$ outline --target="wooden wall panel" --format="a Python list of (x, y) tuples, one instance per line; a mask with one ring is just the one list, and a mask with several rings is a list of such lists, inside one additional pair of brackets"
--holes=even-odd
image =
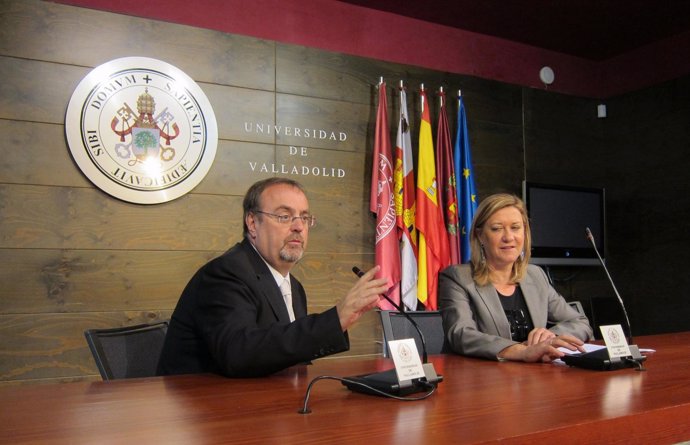
[[(374, 61), (362, 61), (355, 57), (329, 53), (313, 49), (278, 45), (277, 50), (278, 67), (277, 88), (301, 95), (360, 101), (366, 96), (356, 96), (355, 91), (365, 92), (364, 86), (369, 89), (370, 113), (366, 139), (368, 153), (372, 151), (377, 95), (375, 84), (382, 75), (387, 82), (391, 139), (394, 140), (397, 129), (397, 116), (400, 106), (396, 90), (401, 79), (408, 91), (408, 114), (414, 117), (411, 123), (412, 145), (416, 145), (419, 130), (417, 122), (420, 111), (419, 86), (424, 82), (432, 112), (432, 128), (435, 136), (439, 103), (437, 92), (442, 86), (448, 95), (446, 108), (451, 133), (454, 137), (457, 117), (457, 91), (462, 91), (467, 111), (478, 189), (481, 197), (496, 192), (521, 193), (521, 184), (525, 170), (523, 151), (523, 114), (521, 89), (511, 85), (464, 76), (429, 71), (406, 66)], [(312, 110), (314, 114), (320, 113), (318, 105), (306, 108)], [(278, 98), (278, 110), (282, 106)]]
[(90, 187), (90, 183), (80, 171), (74, 168), (74, 163), (66, 144), (64, 132), (64, 125), (0, 119), (0, 134), (5, 135), (0, 163), (0, 182), (10, 184), (27, 184), (53, 186)]
[[(664, 143), (649, 165), (663, 172), (665, 155), (674, 162), (673, 176), (651, 175), (649, 180), (658, 188), (686, 190), (682, 172), (684, 152), (675, 147), (687, 147), (687, 106), (673, 96), (687, 97), (687, 84), (681, 83), (663, 90), (654, 117), (658, 131), (648, 138), (641, 129), (649, 130), (637, 104), (654, 105), (655, 91), (614, 102), (610, 108), (612, 117), (616, 106), (632, 111), (626, 118), (641, 130), (627, 135), (624, 120), (617, 121), (611, 137), (611, 122), (594, 119), (595, 101), (522, 88), (508, 84), (178, 25), (39, 1), (0, 1), (0, 134), (4, 137), (0, 165), (0, 326), (0, 344), (10, 346), (0, 352), (0, 383), (93, 378), (97, 374), (81, 332), (86, 328), (116, 326), (169, 317), (182, 289), (199, 266), (240, 240), (242, 220), (241, 197), (252, 182), (270, 176), (287, 174), (305, 184), (318, 224), (311, 233), (307, 255), (294, 271), (309, 293), (309, 311), (330, 309), (353, 284), (352, 264), (368, 269), (374, 262), (374, 220), (368, 208), (378, 83), (380, 75), (387, 81), (390, 135), (394, 142), (400, 106), (396, 90), (401, 79), (406, 84), (413, 145), (419, 136), (420, 83), (427, 87), (434, 136), (438, 119), (440, 86), (448, 93), (447, 112), (452, 136), (455, 132), (457, 107), (454, 95), (461, 89), (466, 104), (479, 198), (498, 191), (519, 192), (523, 178), (586, 184), (606, 179), (621, 164), (626, 173), (612, 192), (612, 211), (623, 222), (637, 192), (648, 210), (659, 196), (644, 187), (638, 177), (646, 163), (625, 159), (627, 145)], [(64, 114), (73, 89), (92, 68), (114, 58), (134, 55), (158, 58), (182, 69), (200, 85), (215, 110), (220, 138), (215, 162), (204, 180), (190, 194), (168, 203), (148, 206), (122, 202), (98, 190), (81, 173), (72, 160), (64, 138)], [(381, 353), (381, 335), (377, 313), (370, 312), (350, 332), (351, 350), (337, 357)], [(591, 270), (577, 283), (561, 287), (573, 298), (584, 292), (597, 293), (604, 277)], [(285, 135), (284, 127), (347, 133), (345, 141)], [(667, 211), (655, 210), (654, 219), (663, 219), (662, 229), (670, 231), (673, 219)], [(646, 248), (648, 254), (671, 248), (673, 229), (659, 248)], [(623, 234), (653, 240), (646, 231), (626, 228)], [(679, 301), (667, 298), (664, 303), (682, 313)], [(612, 139), (617, 150), (607, 150)]]
[[(286, 135), (284, 131), (275, 137), (278, 144), (364, 152), (367, 144), (368, 138), (373, 132), (372, 124), (376, 121), (371, 119), (372, 108), (370, 104), (365, 105), (321, 99), (279, 94), (277, 98), (277, 107), (276, 125), (293, 129), (292, 135)], [(296, 137), (294, 129), (300, 130), (300, 136), (309, 133), (307, 137)]]
[[(314, 246), (311, 236), (308, 252), (292, 272), (305, 285), (305, 289), (309, 297), (308, 306), (308, 312), (319, 312), (330, 309), (345, 295), (354, 284), (356, 278), (352, 271), (352, 266), (356, 265), (365, 270), (374, 266), (374, 256), (372, 252), (364, 253), (327, 253), (315, 252), (319, 246)], [(375, 312), (368, 312), (348, 332), (351, 345), (351, 350), (334, 357), (373, 354), (382, 354), (381, 341), (382, 334), (380, 326), (379, 315)]]
[(287, 93), (309, 97), (316, 97), (340, 101), (367, 104), (375, 103), (375, 91), (372, 87), (378, 84), (380, 77), (384, 77), (389, 87), (396, 86), (401, 79), (417, 88), (420, 81), (430, 82), (444, 74), (412, 67), (319, 50), (291, 45), (277, 44), (276, 49), (277, 72), (276, 81), (276, 90), (281, 93)]
[(606, 183), (610, 205), (608, 209), (609, 225), (609, 266), (622, 296), (627, 301), (634, 332), (647, 333), (683, 331), (689, 329), (690, 307), (683, 291), (690, 283), (683, 246), (690, 242), (686, 222), (690, 216), (690, 183), (687, 179), (688, 162), (687, 157), (690, 141), (690, 76), (686, 76), (609, 102), (606, 122), (608, 142), (602, 149), (611, 153), (603, 167), (609, 172)]
[[(678, 245), (683, 245), (688, 238), (684, 223), (690, 213), (690, 184), (687, 180), (687, 149), (690, 145), (689, 115), (690, 78), (686, 77), (638, 92), (607, 100), (608, 118), (596, 118), (596, 101), (529, 90), (525, 90), (525, 117), (527, 179), (540, 182), (604, 187), (606, 191), (607, 230), (608, 244), (605, 254), (608, 268), (625, 303), (635, 335), (687, 330), (690, 307), (683, 297), (677, 298), (678, 290), (690, 284)], [(617, 298), (600, 267), (576, 271), (561, 271), (560, 276), (574, 276), (578, 279), (561, 282), (559, 287), (584, 302), (606, 300), (610, 306), (617, 307)]]
[(0, 227), (0, 247), (9, 248), (85, 249), (131, 250), (222, 250), (241, 233), (242, 222), (241, 197), (226, 195), (209, 195), (191, 194), (170, 202), (154, 206), (141, 206), (117, 200), (96, 189), (82, 189), (59, 187), (44, 187), (24, 185), (0, 185), (0, 207), (3, 223)]
[(92, 328), (103, 328), (153, 322), (170, 318), (171, 310), (162, 311), (90, 312), (63, 314), (32, 314), (0, 315), (0, 337), (4, 346), (0, 351), (0, 380), (8, 382), (59, 380), (67, 378), (84, 378), (99, 375), (89, 349), (85, 345), (84, 330)]
[[(220, 84), (267, 90), (273, 89), (275, 83), (274, 42), (168, 23), (153, 21), (88, 9), (76, 9), (72, 7), (45, 2), (29, 1), (3, 1), (0, 5), (0, 54), (26, 59), (47, 61), (76, 66), (94, 67), (115, 58), (133, 56), (151, 57), (172, 63), (198, 82)], [(71, 94), (74, 87), (55, 92)]]
[(352, 271), (352, 267), (356, 265), (366, 271), (374, 265), (374, 257), (372, 253), (361, 254), (357, 253), (307, 253), (303, 259), (294, 269), (294, 274), (304, 285), (309, 297), (308, 306), (309, 312), (321, 312), (337, 304), (345, 295), (355, 283), (356, 278)]
[[(191, 193), (215, 194), (243, 196), (247, 189), (254, 181), (274, 175), (267, 171), (261, 171), (260, 165), (270, 165), (276, 162), (276, 147), (272, 144), (264, 144), (227, 140), (220, 140), (214, 161), (207, 175)], [(241, 222), (241, 213), (235, 217)]]
[(522, 142), (522, 127), (486, 121), (477, 121), (472, 128), (477, 140), (472, 146), (473, 161), (477, 180), (477, 189), (480, 198), (493, 193), (504, 192), (521, 194), (520, 184), (524, 174), (524, 166)]
[[(406, 84), (413, 145), (417, 143), (421, 83), (427, 88), (434, 135), (437, 123), (439, 86), (449, 94), (447, 109), (451, 133), (455, 133), (457, 106), (453, 96), (461, 89), (466, 104), (479, 198), (498, 191), (520, 192), (521, 180), (607, 186), (610, 244), (609, 264), (629, 305), (634, 328), (643, 333), (687, 329), (688, 307), (678, 289), (689, 283), (681, 258), (690, 192), (686, 178), (690, 79), (686, 78), (609, 101), (609, 119), (596, 119), (596, 101), (480, 79), (139, 18), (33, 0), (0, 1), (0, 133), (3, 137), (0, 161), (0, 367), (0, 383), (98, 378), (83, 336), (84, 328), (118, 326), (168, 318), (183, 287), (199, 266), (241, 239), (241, 196), (254, 180), (281, 174), (283, 166), (307, 188), (311, 207), (319, 221), (311, 234), (307, 255), (294, 271), (308, 291), (310, 312), (330, 309), (355, 281), (350, 269), (355, 264), (365, 269), (373, 265), (374, 220), (368, 209), (370, 173), (379, 76), (387, 81), (390, 133), (394, 141), (400, 104), (396, 93), (400, 79)], [(216, 159), (206, 178), (190, 194), (166, 204), (145, 206), (121, 202), (95, 188), (73, 163), (64, 138), (64, 114), (73, 89), (92, 68), (114, 58), (137, 55), (161, 59), (183, 70), (201, 86), (215, 110), (220, 137)], [(600, 268), (556, 271), (559, 290), (573, 300), (612, 294)], [(381, 353), (381, 334), (377, 314), (371, 311), (350, 332), (351, 350), (337, 357)], [(334, 141), (257, 131), (256, 125), (345, 131), (347, 141)], [(344, 170), (344, 177), (325, 176), (323, 167)]]
[(489, 195), (496, 193), (511, 193), (521, 197), (521, 182), (524, 178), (522, 170), (516, 168), (511, 166), (482, 165), (475, 161), (475, 174), (483, 179), (477, 182), (477, 192), (479, 200)]
[[(492, 122), (505, 125), (523, 127), (523, 89), (509, 84), (470, 77), (462, 77), (456, 87), (461, 90), (466, 109), (468, 120), (472, 122)], [(469, 135), (479, 140), (476, 136), (483, 134), (479, 132), (473, 132)]]
[(7, 119), (58, 124), (64, 124), (64, 115), (71, 95), (81, 78), (88, 72), (83, 68), (58, 64), (12, 58), (0, 55), (0, 75), (4, 81), (0, 85), (0, 118)]
[[(85, 328), (118, 326), (168, 317), (188, 280), (200, 266), (240, 240), (242, 220), (241, 199), (248, 186), (256, 180), (281, 173), (282, 165), (298, 168), (287, 173), (305, 184), (320, 225), (312, 232), (309, 254), (294, 273), (305, 272), (302, 279), (310, 294), (309, 309), (317, 312), (333, 306), (355, 281), (350, 269), (354, 263), (367, 268), (373, 263), (373, 220), (368, 211), (368, 189), (375, 102), (365, 60), (339, 56), (338, 66), (350, 68), (351, 76), (342, 98), (285, 88), (281, 95), (276, 93), (277, 64), (273, 42), (37, 1), (8, 1), (0, 5), (0, 74), (5, 80), (0, 87), (0, 133), (5, 136), (7, 151), (0, 164), (0, 282), (9, 283), (0, 288), (0, 343), (11, 346), (0, 354), (0, 381), (24, 382), (95, 377), (96, 371), (82, 334)], [(188, 195), (161, 205), (137, 205), (114, 199), (91, 184), (74, 164), (65, 141), (64, 116), (69, 99), (78, 82), (95, 66), (113, 58), (135, 55), (159, 58), (183, 70), (198, 82), (212, 104), (218, 123), (219, 141), (216, 159), (206, 178)], [(378, 316), (372, 312), (350, 332), (351, 350), (342, 356), (381, 353)], [(347, 133), (344, 142), (276, 134), (276, 125)], [(337, 76), (324, 91), (337, 89), (344, 78), (328, 60), (333, 56), (320, 51), (312, 61)], [(283, 54), (305, 49), (282, 47)], [(273, 131), (255, 131), (260, 124)]]
[(307, 189), (310, 202), (310, 208), (317, 217), (317, 226), (310, 232), (309, 250), (322, 252), (326, 250), (337, 252), (372, 252), (373, 240), (373, 230), (375, 222), (368, 209), (368, 181), (363, 180), (362, 173), (370, 168), (361, 154), (344, 151), (337, 151), (321, 149), (310, 149), (308, 157), (301, 161), (290, 155), (289, 147), (278, 147), (278, 163), (297, 167), (301, 172), (303, 167), (312, 169), (322, 165), (345, 170), (346, 174), (344, 178), (336, 179), (313, 175), (296, 177)]
[(203, 85), (204, 92), (211, 102), (218, 125), (219, 138), (262, 143), (274, 143), (275, 139), (273, 134), (252, 132), (245, 129), (245, 122), (259, 122), (269, 126), (275, 124), (275, 96), (273, 91), (260, 91), (216, 85)]
[(0, 313), (9, 314), (86, 312), (128, 310), (149, 310), (153, 308), (172, 308), (191, 276), (189, 271), (194, 271), (222, 252), (194, 251), (127, 251), (24, 249), (0, 249), (0, 275), (3, 285), (0, 289)]

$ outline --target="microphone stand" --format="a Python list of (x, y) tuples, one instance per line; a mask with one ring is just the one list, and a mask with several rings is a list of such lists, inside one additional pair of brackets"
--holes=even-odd
[(631, 325), (626, 308), (622, 299), (607, 268), (596, 246), (593, 236), (589, 227), (585, 228), (587, 238), (588, 238), (599, 261), (606, 274), (615, 294), (622, 309), (626, 322), (628, 330), (629, 336), (629, 344), (633, 344), (633, 338), (632, 334)]
[[(403, 307), (396, 303), (390, 298), (384, 294), (380, 295), (386, 300), (402, 315), (409, 321), (416, 330), (420, 338), (422, 349), (422, 364), (427, 363), (427, 355), (426, 342), (423, 333), (414, 319), (405, 311)], [(364, 272), (355, 265), (351, 270), (359, 277), (364, 276)]]
[[(428, 362), (426, 343), (423, 333), (415, 321), (401, 306), (396, 303), (386, 295), (382, 294), (383, 298), (387, 300), (391, 305), (411, 323), (419, 335), (422, 347), (422, 366), (425, 374), (425, 378), (403, 381), (398, 381), (397, 375), (395, 369), (363, 376), (351, 377), (345, 380), (364, 381), (368, 384), (379, 383), (383, 382), (383, 386), (376, 388), (384, 392), (392, 394), (406, 394), (427, 389), (437, 383), (442, 381), (443, 377), (437, 374), (432, 363)], [(352, 390), (371, 393), (360, 385), (346, 385)], [(352, 270), (359, 278), (365, 273), (355, 265)]]
[(605, 272), (612, 287), (624, 314), (629, 334), (629, 349), (632, 356), (611, 358), (606, 348), (587, 353), (565, 355), (562, 359), (567, 365), (590, 369), (599, 370), (612, 370), (627, 367), (635, 367), (637, 371), (642, 371), (646, 370), (641, 364), (647, 357), (642, 356), (637, 345), (632, 344), (632, 333), (631, 326), (625, 305), (600, 254), (599, 253), (590, 229), (586, 226), (585, 230), (587, 238), (589, 239), (601, 265)]

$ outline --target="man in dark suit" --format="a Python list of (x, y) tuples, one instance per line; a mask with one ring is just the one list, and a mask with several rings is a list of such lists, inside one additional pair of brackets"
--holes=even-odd
[(385, 278), (374, 279), (377, 268), (369, 270), (333, 308), (318, 314), (307, 315), (306, 295), (303, 287), (289, 272), (302, 257), (307, 245), (309, 229), (316, 221), (310, 213), (305, 192), (299, 183), (285, 178), (270, 178), (253, 184), (245, 196), (243, 204), (244, 220), (243, 241), (202, 267), (186, 286), (172, 315), (158, 367), (158, 375), (212, 372), (231, 377), (246, 377), (267, 375), (293, 365), (350, 349), (346, 330), (366, 312), (377, 306), (379, 295), (387, 290)]

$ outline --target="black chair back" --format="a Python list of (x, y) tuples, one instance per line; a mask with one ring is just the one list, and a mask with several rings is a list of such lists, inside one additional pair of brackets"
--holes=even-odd
[(157, 323), (106, 329), (87, 329), (84, 334), (97, 366), (103, 380), (107, 380), (154, 376), (167, 331), (168, 325), (167, 321)]
[[(423, 334), (426, 344), (427, 354), (437, 354), (450, 352), (443, 330), (441, 315), (439, 311), (410, 311), (405, 313), (410, 316), (416, 322)], [(423, 352), (422, 343), (419, 335), (417, 331), (407, 318), (398, 311), (383, 311), (379, 311), (383, 330), (383, 353), (384, 357), (390, 357), (390, 352), (388, 349), (388, 341), (409, 338), (414, 338), (420, 356)]]

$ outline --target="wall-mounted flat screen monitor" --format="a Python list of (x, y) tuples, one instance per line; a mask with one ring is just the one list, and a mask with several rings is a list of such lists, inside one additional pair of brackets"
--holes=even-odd
[(558, 185), (539, 184), (523, 181), (523, 195), (530, 221), (532, 241), (531, 263), (541, 265), (560, 265), (571, 266), (599, 264), (596, 254), (586, 235), (586, 227), (590, 229), (600, 255), (605, 258), (605, 192), (603, 188), (589, 188)]

